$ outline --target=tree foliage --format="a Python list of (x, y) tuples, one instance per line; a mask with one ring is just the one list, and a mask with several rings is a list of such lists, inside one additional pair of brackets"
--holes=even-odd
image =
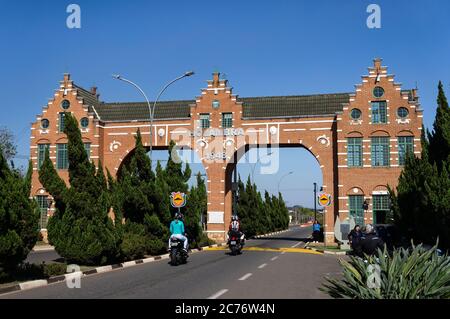
[(278, 196), (272, 195), (272, 196), (266, 191), (263, 199), (260, 192), (258, 192), (256, 185), (251, 183), (250, 177), (249, 176), (245, 186), (239, 177), (238, 186), (237, 215), (239, 216), (242, 228), (247, 237), (253, 236), (270, 232), (286, 229), (289, 223), (289, 217), (288, 210), (282, 197), (281, 192)]
[(18, 171), (10, 169), (0, 147), (0, 280), (3, 279), (23, 261), (36, 243), (38, 236), (38, 225), (39, 211), (36, 202), (29, 198), (31, 187), (30, 179), (33, 166), (29, 165), (27, 176), (22, 177)]
[(64, 131), (68, 138), (69, 180), (70, 187), (66, 186), (64, 182), (58, 175), (51, 161), (47, 152), (42, 166), (39, 172), (39, 178), (42, 184), (55, 200), (56, 213), (49, 219), (48, 228), (49, 241), (55, 246), (56, 251), (70, 262), (82, 264), (103, 264), (116, 258), (118, 253), (117, 248), (119, 240), (117, 232), (112, 221), (108, 216), (111, 205), (105, 177), (102, 169), (96, 170), (96, 166), (88, 160), (76, 119), (68, 113), (65, 116), (66, 123)]
[(0, 149), (2, 153), (3, 158), (7, 161), (11, 160), (16, 154), (17, 150), (16, 144), (14, 142), (14, 137), (12, 133), (5, 127), (0, 127)]
[(421, 139), (422, 151), (420, 159), (412, 154), (407, 155), (405, 166), (400, 176), (396, 192), (391, 191), (394, 220), (404, 233), (416, 240), (432, 245), (439, 238), (440, 245), (448, 249), (450, 245), (450, 180), (449, 176), (450, 168), (450, 111), (441, 81), (438, 87), (438, 106), (432, 132), (426, 135), (423, 128)]

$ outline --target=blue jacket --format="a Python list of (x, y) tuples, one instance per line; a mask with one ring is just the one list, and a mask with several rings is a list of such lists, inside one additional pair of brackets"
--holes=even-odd
[(185, 231), (184, 227), (184, 223), (180, 220), (175, 220), (171, 222), (170, 227), (170, 231), (172, 235), (179, 234), (184, 235)]
[(321, 228), (320, 224), (316, 223), (318, 224), (313, 224), (313, 231), (320, 231)]

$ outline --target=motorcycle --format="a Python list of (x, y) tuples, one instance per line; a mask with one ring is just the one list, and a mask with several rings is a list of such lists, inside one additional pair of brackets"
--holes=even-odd
[(171, 243), (170, 252), (170, 259), (171, 265), (176, 266), (180, 264), (184, 264), (187, 263), (188, 254), (187, 253), (183, 248), (183, 240), (181, 240), (177, 238), (172, 238)]
[(232, 255), (234, 256), (238, 254), (241, 254), (243, 243), (241, 242), (240, 233), (236, 232), (232, 232), (230, 235), (228, 244)]

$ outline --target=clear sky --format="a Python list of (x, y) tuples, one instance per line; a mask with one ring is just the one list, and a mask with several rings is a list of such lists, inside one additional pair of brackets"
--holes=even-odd
[[(75, 83), (88, 88), (96, 84), (104, 101), (134, 101), (142, 99), (136, 90), (110, 78), (112, 73), (121, 73), (144, 87), (148, 95), (153, 98), (164, 83), (187, 70), (194, 69), (197, 75), (177, 83), (168, 90), (163, 99), (194, 99), (215, 70), (225, 73), (235, 93), (243, 97), (250, 96), (351, 92), (372, 63), (373, 57), (381, 57), (404, 88), (419, 87), (425, 125), (429, 128), (434, 118), (437, 81), (442, 80), (450, 96), (450, 0), (322, 1), (231, 0), (225, 1), (134, 1), (70, 0), (10, 1), (0, 0), (0, 71), (0, 126), (6, 126), (15, 134), (21, 156), (29, 156), (29, 126), (57, 88), (64, 72), (70, 72)], [(299, 149), (284, 149), (281, 153), (280, 171), (274, 176), (254, 174), (258, 188), (276, 192), (278, 180), (292, 169), (293, 174), (283, 178), (281, 189), (289, 204), (302, 204), (312, 207), (312, 181), (322, 182), (320, 170), (313, 156)], [(369, 14), (365, 10), (371, 2), (381, 6), (381, 29), (369, 29), (365, 23)], [(66, 8), (71, 2), (81, 6), (81, 29), (68, 29)], [(251, 169), (248, 164), (241, 164), (238, 172), (245, 178)], [(24, 165), (26, 161), (17, 158), (16, 165)]]

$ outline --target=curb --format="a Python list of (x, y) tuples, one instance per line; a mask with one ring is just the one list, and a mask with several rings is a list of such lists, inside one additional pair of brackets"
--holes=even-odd
[(319, 249), (311, 247), (305, 246), (305, 249), (307, 249), (323, 253), (323, 254), (336, 255), (346, 255), (346, 252), (333, 252), (321, 249)]
[(261, 238), (262, 238), (278, 234), (286, 232), (290, 230), (291, 229), (285, 229), (285, 230), (274, 232), (266, 234), (254, 236), (252, 238), (256, 239)]
[[(155, 256), (150, 257), (116, 264), (97, 267), (93, 269), (81, 272), (75, 272), (57, 276), (51, 277), (47, 279), (42, 279), (24, 282), (10, 286), (6, 287), (0, 288), (0, 295), (7, 293), (18, 291), (26, 290), (34, 288), (40, 287), (59, 282), (63, 282), (77, 277), (79, 276), (79, 278), (84, 277), (95, 274), (109, 272), (121, 268), (126, 268), (137, 265), (142, 264), (163, 260), (169, 258), (168, 252), (167, 254)], [(215, 244), (190, 250), (191, 254), (193, 253), (200, 252), (204, 250), (204, 248), (211, 248), (225, 246), (225, 244)]]
[(55, 250), (54, 247), (49, 245), (50, 246), (35, 247), (37, 246), (33, 247), (32, 251), (36, 252), (47, 251), (51, 251)]

